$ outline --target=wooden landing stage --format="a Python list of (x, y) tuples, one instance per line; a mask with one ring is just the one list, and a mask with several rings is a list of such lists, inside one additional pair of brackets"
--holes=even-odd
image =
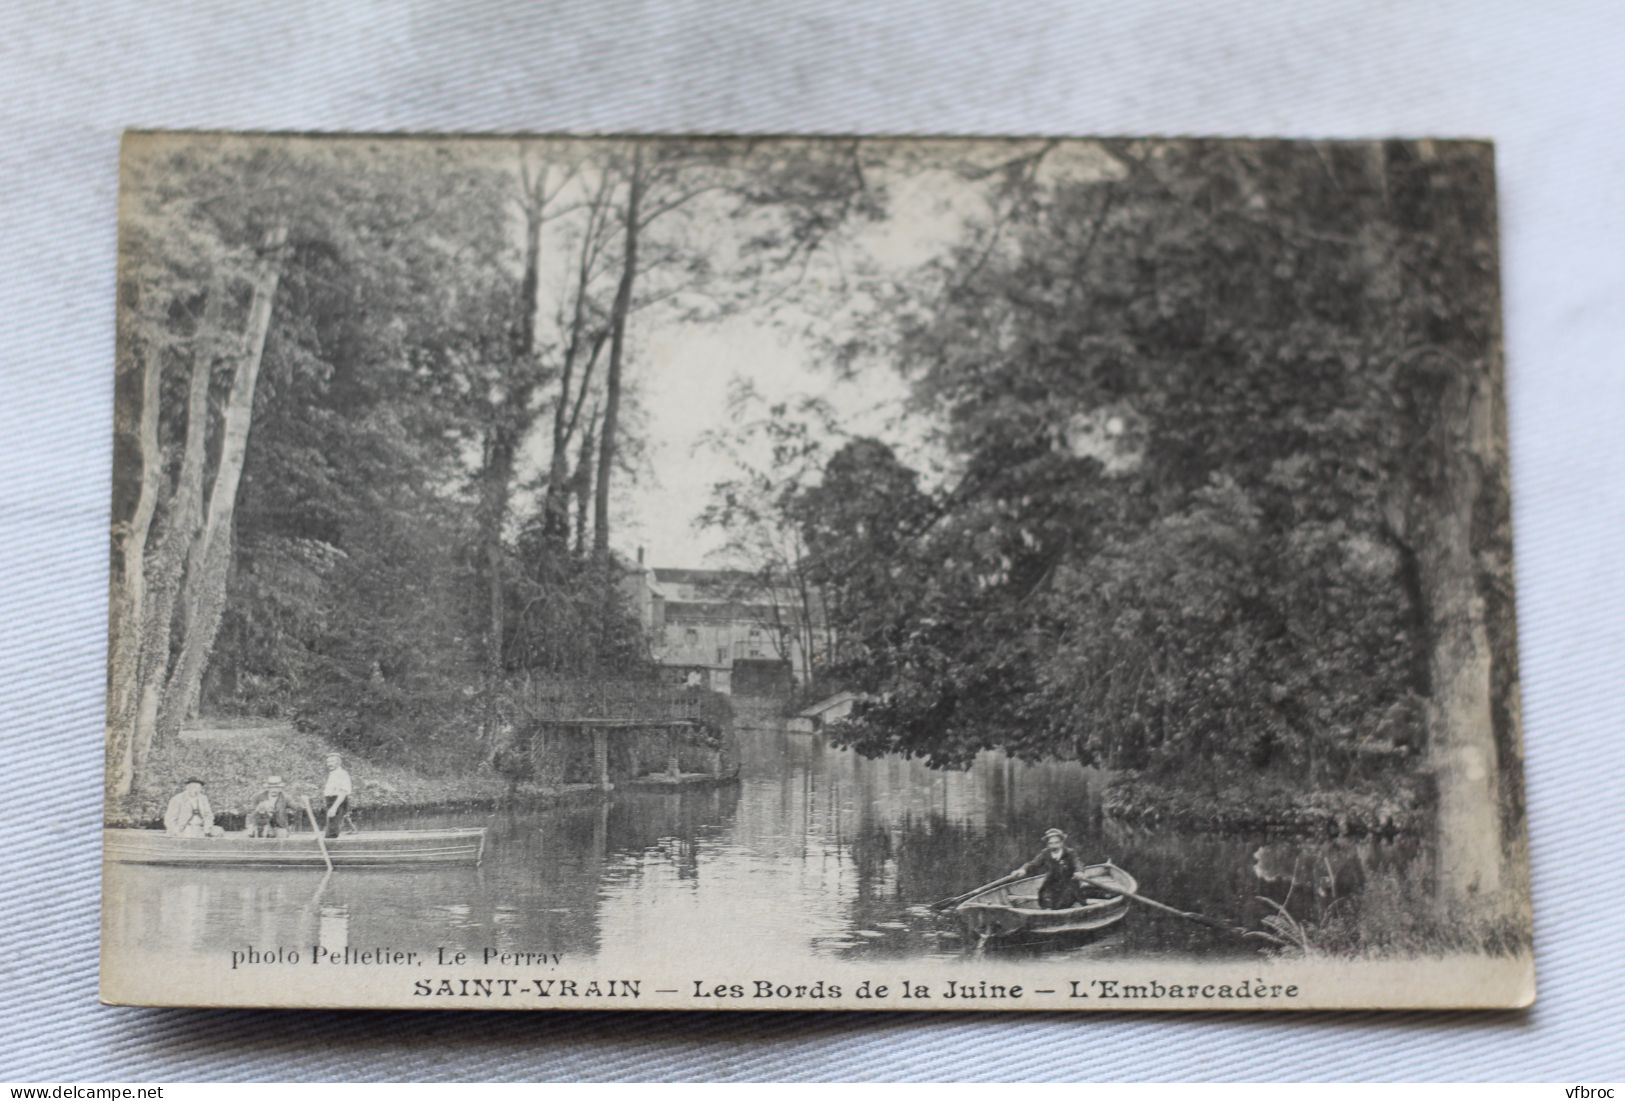
[(652, 679), (621, 681), (538, 681), (523, 696), (522, 734), (537, 774), (553, 782), (586, 781), (604, 792), (617, 785), (659, 789), (737, 779), (737, 750), (732, 708), (726, 696), (704, 689), (666, 685)]

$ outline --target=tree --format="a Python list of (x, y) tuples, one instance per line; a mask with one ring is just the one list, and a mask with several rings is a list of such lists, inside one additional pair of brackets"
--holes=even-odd
[(882, 198), (871, 190), (861, 168), (860, 142), (712, 141), (687, 139), (638, 141), (611, 153), (606, 169), (621, 179), (619, 278), (608, 314), (609, 350), (594, 493), (594, 553), (607, 563), (610, 538), (609, 504), (619, 438), (630, 323), (635, 314), (663, 304), (690, 320), (714, 319), (781, 293), (803, 273), (811, 257), (852, 223), (880, 215)]
[(626, 174), (626, 200), (622, 219), (623, 235), (621, 271), (610, 316), (610, 355), (607, 370), (604, 405), (598, 440), (599, 451), (594, 497), (594, 553), (599, 560), (607, 565), (610, 529), (609, 511), (610, 489), (615, 462), (625, 356), (627, 322), (632, 302), (632, 294), (639, 268), (638, 249), (643, 226), (643, 196), (648, 183), (645, 177), (641, 147), (634, 147)]
[(1391, 142), (1381, 147), (1386, 193), (1395, 229), (1393, 299), (1402, 350), (1393, 365), (1400, 401), (1396, 450), (1402, 461), (1388, 504), (1395, 540), (1414, 565), (1423, 599), (1420, 615), (1430, 640), (1427, 663), (1429, 756), (1438, 782), (1442, 892), (1456, 899), (1500, 886), (1503, 806), (1516, 800), (1503, 778), (1520, 772), (1503, 766), (1519, 747), (1510, 591), (1510, 548), (1492, 156), (1487, 145)]
[(898, 459), (892, 448), (878, 439), (850, 439), (830, 457), (817, 484), (797, 486), (786, 498), (785, 511), (808, 551), (797, 567), (807, 589), (815, 592), (825, 630), (823, 650), (830, 668), (866, 690), (880, 689), (878, 682), (864, 680), (871, 654), (892, 650), (908, 632), (929, 625), (912, 621), (910, 599), (921, 563), (914, 557), (915, 543), (934, 513), (931, 498), (920, 488), (917, 474)]
[(814, 683), (830, 650), (824, 592), (812, 572), (798, 510), (798, 495), (819, 476), (828, 442), (841, 437), (833, 410), (825, 400), (808, 396), (795, 402), (768, 403), (749, 381), (733, 380), (725, 412), (730, 429), (707, 432), (704, 443), (733, 464), (735, 475), (712, 486), (711, 498), (697, 522), (726, 534), (719, 554), (732, 568), (733, 581), (724, 595), (732, 603), (753, 611), (780, 659), (800, 666), (795, 671), (804, 686)]
[[(187, 401), (186, 443), (173, 489), (167, 494), (159, 489), (163, 390), (147, 390), (138, 442), (141, 489), (127, 539), (114, 549), (127, 571), (113, 602), (111, 650), (115, 675), (109, 707), (109, 788), (116, 796), (127, 792), (160, 728), (166, 690), (187, 680), (171, 681), (171, 628), (178, 602), (186, 607), (181, 644), (216, 627), (199, 599), (216, 582), (224, 584), (218, 555), (207, 560), (215, 572), (205, 578), (202, 503), (210, 372), (216, 358), (233, 352), (231, 291), (237, 278), (253, 269), (253, 249), (245, 249), (242, 236), (222, 236), (200, 215), (199, 194), (245, 165), (235, 153), (195, 160), (183, 152), (160, 153), (154, 164), (132, 155), (125, 184), (132, 197), (121, 272), (136, 298), (122, 314), (126, 339), (161, 356), (183, 348), (192, 358)], [(231, 483), (214, 499), (212, 533), (229, 533), (237, 454), (227, 445), (217, 466), (217, 480)], [(238, 346), (248, 378), (248, 401), (252, 401), (252, 377), (263, 342), (263, 327)], [(161, 538), (156, 554), (147, 557), (144, 544), (162, 507)], [(199, 296), (193, 288), (210, 273), (220, 280)], [(246, 422), (238, 415), (230, 427), (246, 433)], [(189, 186), (206, 179), (202, 189)]]
[(520, 164), (524, 260), (517, 294), (510, 303), (499, 298), (492, 311), (476, 319), (467, 334), (468, 350), (475, 370), (482, 374), (483, 424), (480, 467), (478, 472), (480, 533), (487, 617), (483, 642), (486, 712), (483, 725), (487, 739), (494, 735), (495, 717), (494, 707), (504, 670), (506, 586), (504, 533), (518, 454), (538, 414), (531, 398), (544, 381), (536, 319), (542, 243), (547, 207), (558, 194), (547, 190), (548, 175), (545, 166), (533, 174), (521, 149)]
[(1111, 170), (1071, 176), (1036, 169), (1055, 146), (1037, 143), (985, 177), (998, 196), (991, 216), (909, 281), (876, 294), (880, 305), (849, 351), (878, 350), (904, 373), (951, 460), (952, 484), (934, 494), (925, 524), (886, 526), (892, 549), (866, 551), (830, 493), (810, 498), (812, 552), (878, 572), (886, 557), (909, 563), (910, 576), (862, 601), (842, 600), (836, 626), (854, 640), (849, 672), (875, 696), (842, 735), (865, 752), (903, 751), (958, 765), (985, 747), (1159, 769), (1193, 783), (1238, 767), (1313, 785), (1350, 783), (1372, 759), (1414, 773), (1424, 749), (1441, 786), (1441, 815), (1462, 848), (1445, 856), (1455, 893), (1493, 884), (1497, 856), (1475, 840), (1496, 833), (1494, 787), (1514, 708), (1491, 692), (1496, 662), (1510, 669), (1509, 642), (1492, 642), (1487, 610), (1508, 608), (1504, 480), (1487, 474), (1500, 464), (1491, 193), (1483, 149), (1469, 145), (1112, 142), (1099, 143)]
[[(550, 553), (562, 554), (569, 544), (569, 500), (584, 475), (588, 494), (592, 489), (589, 439), (595, 441), (599, 407), (592, 408), (574, 478), (570, 473), (569, 452), (588, 397), (593, 391), (594, 371), (614, 323), (604, 324), (592, 295), (609, 250), (613, 219), (614, 176), (602, 171), (584, 202), (586, 218), (575, 245), (568, 315), (562, 309), (557, 320), (563, 337), (554, 410), (550, 461), (548, 467), (543, 508), (543, 523)], [(585, 542), (586, 518), (583, 513), (577, 520), (577, 542)]]
[(231, 386), (222, 414), (220, 447), (203, 527), (194, 537), (187, 558), (187, 586), (182, 595), (182, 641), (179, 655), (166, 682), (159, 714), (158, 736), (168, 738), (178, 730), (182, 720), (196, 713), (204, 666), (213, 647), (224, 607), (227, 573), (230, 563), (234, 513), (253, 412), (255, 392), (280, 274), (280, 251), (287, 239), (286, 225), (278, 224), (266, 232), (253, 280), (242, 350), (234, 367)]
[[(362, 148), (287, 140), (166, 138), (142, 138), (128, 155), (122, 273), (141, 293), (141, 308), (120, 314), (134, 342), (188, 367), (159, 388), (157, 434), (142, 433), (141, 481), (164, 472), (148, 526), (157, 546), (142, 556), (145, 592), (141, 616), (116, 615), (112, 623), (120, 675), (112, 690), (109, 785), (114, 795), (126, 792), (154, 739), (167, 736), (196, 705), (224, 623), (230, 617), (235, 642), (255, 616), (233, 609), (229, 593), (242, 580), (240, 542), (245, 529), (260, 549), (259, 563), (293, 560), (264, 543), (308, 521), (288, 518), (340, 507), (323, 489), (323, 475), (352, 455), (330, 438), (303, 449), (279, 429), (260, 445), (254, 427), (269, 415), (307, 430), (327, 412), (322, 402), (285, 417), (276, 410), (280, 395), (310, 396), (306, 383), (346, 374), (348, 356), (398, 349), (417, 317), (431, 330), (462, 299), (433, 282), (452, 250), (484, 247), (478, 233), (440, 231), (480, 204), (481, 172), (443, 160), (429, 173), (400, 172), (419, 152), (385, 144)], [(338, 332), (321, 306), (337, 298), (357, 311), (335, 354), (321, 342)], [(138, 652), (133, 690), (127, 659), (130, 651)], [(274, 503), (276, 522), (259, 506), (264, 496)], [(282, 290), (292, 285), (298, 301), (289, 309)], [(215, 388), (217, 370), (230, 376), (224, 390)], [(120, 546), (120, 561), (129, 564), (134, 547)], [(309, 283), (334, 278), (317, 291)]]
[[(162, 472), (158, 435), (161, 374), (161, 351), (149, 345), (139, 357), (139, 390), (132, 394), (127, 366), (133, 341), (127, 338), (121, 342), (117, 388), (123, 391), (122, 400), (116, 402), (115, 437), (133, 437), (125, 446), (135, 454), (129, 459), (139, 472), (137, 495), (129, 520), (116, 522), (113, 530), (115, 571), (110, 585), (108, 727), (108, 786), (119, 796), (128, 792), (135, 771), (134, 727), (141, 682), (141, 640), (146, 616), (145, 547), (156, 506)], [(128, 456), (129, 450), (121, 448), (121, 457)], [(123, 511), (115, 504), (115, 516)], [(128, 416), (133, 405), (136, 416)]]

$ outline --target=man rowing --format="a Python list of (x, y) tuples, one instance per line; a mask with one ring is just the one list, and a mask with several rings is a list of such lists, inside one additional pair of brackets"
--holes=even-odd
[(337, 838), (345, 816), (349, 813), (352, 794), (352, 782), (348, 771), (343, 768), (341, 756), (337, 753), (329, 753), (325, 759), (329, 772), (324, 785), (323, 794), (325, 802), (325, 834), (327, 838)]
[(1043, 838), (1046, 847), (1032, 859), (1005, 878), (1005, 883), (1043, 873), (1045, 879), (1039, 890), (1038, 898), (1040, 906), (1046, 909), (1063, 909), (1083, 904), (1085, 899), (1080, 890), (1091, 882), (1083, 871), (1085, 864), (1075, 850), (1066, 845), (1066, 834), (1056, 827), (1044, 831)]

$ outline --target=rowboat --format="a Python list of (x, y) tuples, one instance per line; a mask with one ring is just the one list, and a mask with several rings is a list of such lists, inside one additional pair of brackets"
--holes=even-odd
[[(178, 837), (153, 829), (108, 828), (103, 831), (105, 861), (127, 863), (190, 866), (284, 867), (326, 867), (326, 860), (314, 834), (295, 834), (281, 838), (256, 838), (238, 834), (214, 837)], [(486, 827), (355, 832), (326, 840), (326, 849), (334, 867), (349, 867), (478, 864), (483, 856)]]
[[(1081, 905), (1060, 909), (1046, 909), (1039, 905), (1038, 894), (1046, 876), (1039, 874), (980, 891), (956, 906), (954, 911), (970, 934), (980, 939), (1021, 936), (1039, 937), (1090, 932), (1116, 924), (1127, 912), (1129, 900), (1121, 895), (1109, 898), (1090, 898)], [(1082, 872), (1104, 890), (1118, 887), (1130, 892), (1138, 892), (1137, 880), (1126, 871), (1108, 862), (1085, 867)]]

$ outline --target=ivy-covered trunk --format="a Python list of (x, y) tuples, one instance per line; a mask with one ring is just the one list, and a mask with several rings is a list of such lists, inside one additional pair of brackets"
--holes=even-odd
[[(212, 354), (202, 349), (194, 351), (188, 386), (185, 435), (180, 466), (156, 551), (148, 564), (137, 689), (132, 722), (132, 772), (139, 775), (157, 734), (158, 716), (165, 683), (170, 669), (172, 630), (189, 549), (197, 538), (202, 516)], [(223, 291), (210, 291), (204, 314), (203, 329), (211, 334), (223, 315)]]

